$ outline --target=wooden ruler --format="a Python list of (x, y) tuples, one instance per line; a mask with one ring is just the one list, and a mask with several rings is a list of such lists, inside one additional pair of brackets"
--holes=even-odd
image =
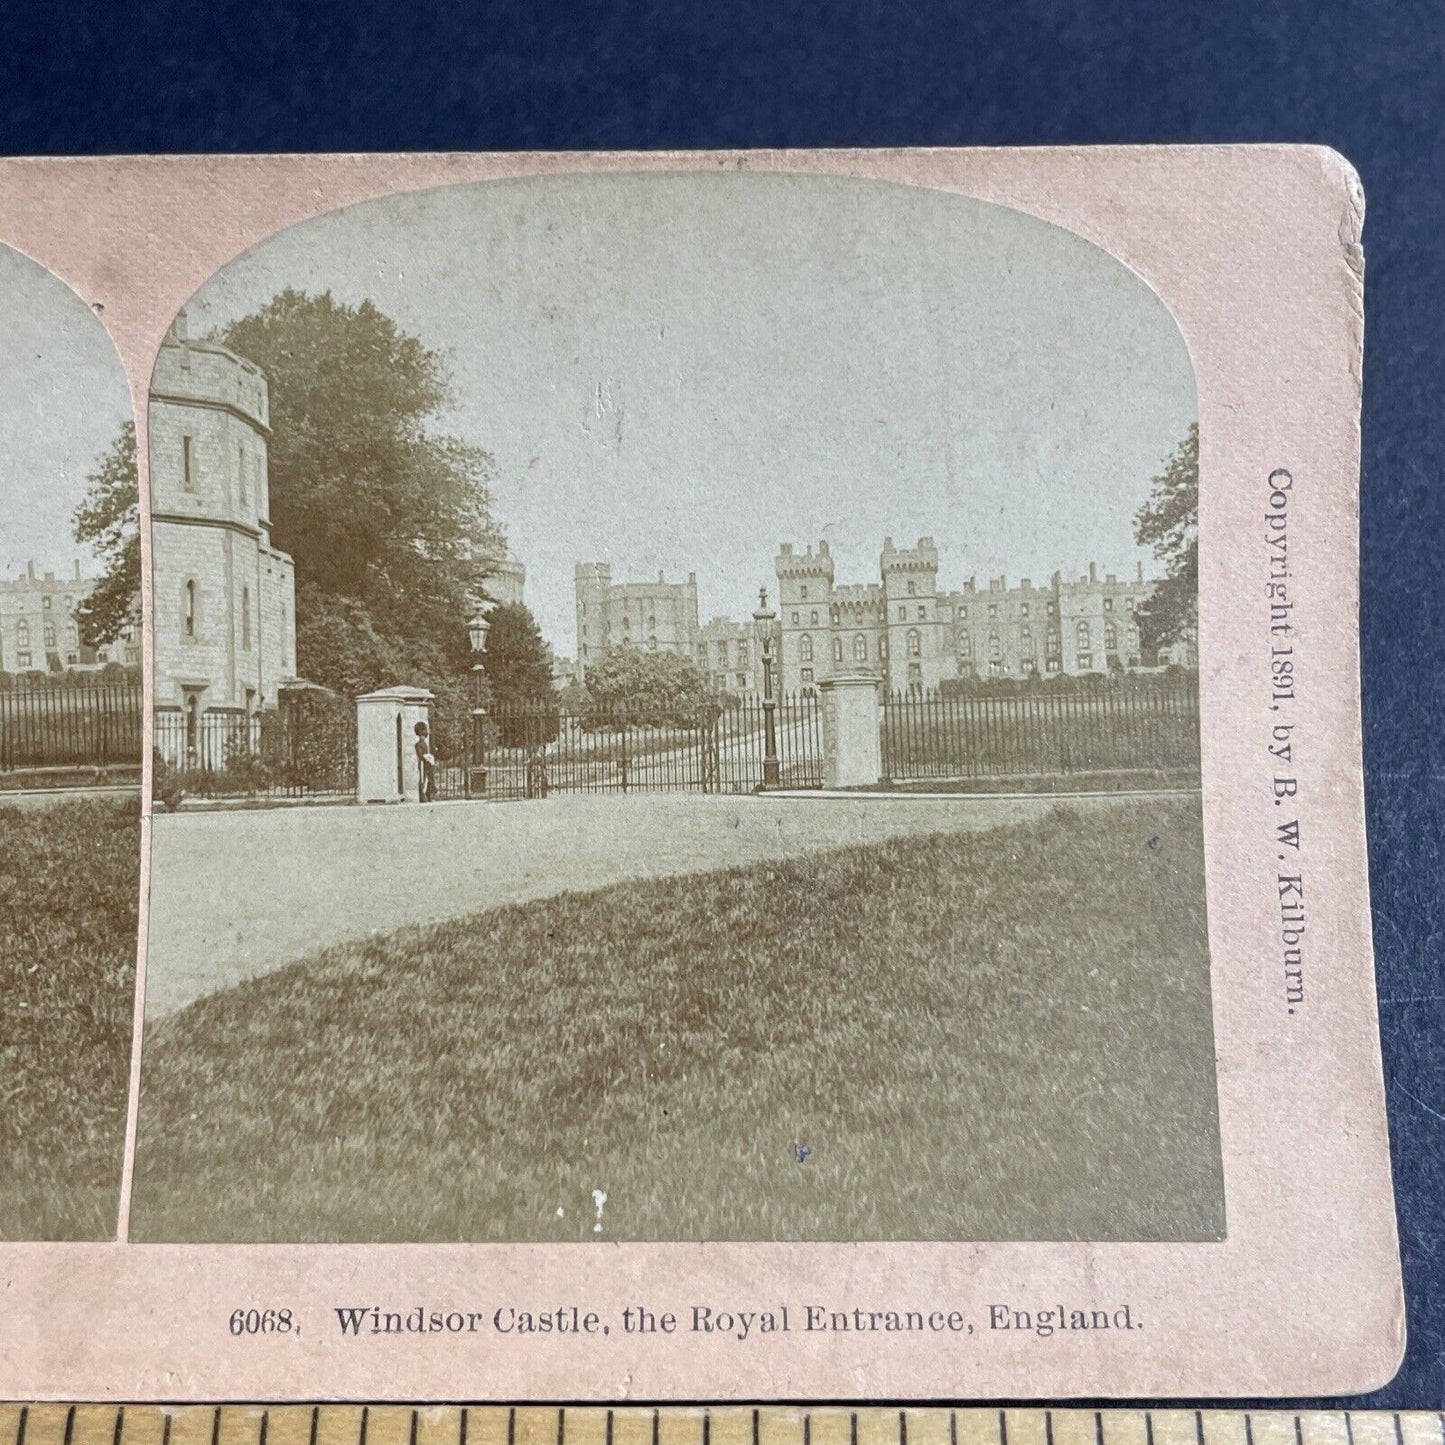
[(1445, 1445), (1445, 1416), (1438, 1412), (1177, 1410), (1121, 1409), (872, 1408), (768, 1406), (555, 1407), (533, 1406), (280, 1405), (115, 1406), (0, 1403), (0, 1445)]

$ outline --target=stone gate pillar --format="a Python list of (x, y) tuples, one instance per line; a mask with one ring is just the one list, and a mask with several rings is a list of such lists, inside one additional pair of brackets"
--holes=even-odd
[(876, 785), (882, 777), (882, 751), (881, 747), (878, 678), (864, 674), (842, 674), (820, 681), (819, 686), (822, 698), (824, 753), (824, 786), (832, 788), (864, 787)]
[(357, 798), (359, 802), (418, 802), (418, 779), (414, 727), (417, 722), (430, 722), (431, 691), (399, 685), (357, 697)]

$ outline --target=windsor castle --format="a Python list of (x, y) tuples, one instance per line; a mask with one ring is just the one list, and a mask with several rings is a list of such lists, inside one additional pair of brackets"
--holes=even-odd
[[(1075, 675), (1196, 661), (1192, 648), (1177, 647), (1146, 659), (1135, 614), (1155, 586), (1138, 567), (1132, 579), (1100, 573), (1093, 563), (1082, 577), (1055, 572), (1047, 581), (991, 579), (983, 589), (971, 578), (960, 591), (939, 591), (937, 546), (927, 536), (908, 549), (884, 540), (876, 583), (837, 583), (827, 541), (800, 552), (785, 542), (775, 558), (778, 659), (775, 684), (783, 693), (806, 692), (833, 675), (872, 673), (891, 691), (933, 689), (949, 679)], [(762, 690), (758, 623), (718, 618), (699, 625), (696, 573), (681, 583), (614, 583), (608, 563), (590, 562), (575, 568), (577, 669), (580, 679), (618, 644), (677, 653), (693, 658), (720, 687), (743, 694)]]

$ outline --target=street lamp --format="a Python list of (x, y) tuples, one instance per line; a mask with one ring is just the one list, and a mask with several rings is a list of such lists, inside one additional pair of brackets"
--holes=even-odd
[(776, 708), (772, 682), (774, 627), (777, 615), (768, 608), (766, 586), (759, 590), (759, 609), (752, 614), (759, 636), (763, 674), (765, 741), (765, 751), (763, 769), (763, 784), (765, 788), (779, 786), (780, 772), (777, 744), (775, 712)]
[(467, 789), (468, 797), (486, 793), (488, 770), (483, 764), (486, 711), (482, 701), (483, 693), (484, 656), (491, 623), (485, 612), (479, 611), (468, 623), (468, 633), (473, 661), (471, 669), (472, 677), (473, 705), (471, 710), (472, 734), (471, 754), (467, 774)]

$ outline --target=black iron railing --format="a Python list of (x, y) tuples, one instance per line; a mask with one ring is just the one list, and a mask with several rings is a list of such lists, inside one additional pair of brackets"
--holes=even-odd
[[(340, 696), (251, 715), (214, 711), (192, 717), (177, 711), (161, 711), (156, 714), (154, 744), (158, 770), (173, 778), (183, 795), (213, 798), (296, 798), (312, 796), (353, 797), (356, 789), (356, 715), (354, 702)], [(158, 792), (166, 781), (157, 779)]]
[[(498, 799), (533, 798), (564, 792), (698, 791), (708, 793), (748, 793), (762, 787), (766, 741), (765, 704), (749, 697), (722, 707), (649, 709), (593, 707), (583, 712), (568, 712), (547, 702), (502, 704), (489, 708), (479, 741), (448, 757), (445, 739), (438, 739), (438, 797), (485, 796)], [(821, 787), (823, 775), (823, 737), (817, 697), (808, 693), (778, 700), (775, 713), (781, 787)]]
[(893, 694), (881, 706), (884, 777), (892, 780), (1002, 778), (1034, 775), (1195, 770), (1200, 766), (1198, 674), (1177, 677), (1101, 679), (1098, 687), (1022, 690), (1008, 694), (945, 695), (935, 692)]
[(138, 682), (93, 685), (73, 684), (0, 691), (0, 773), (34, 769), (138, 766), (142, 751), (142, 691)]

